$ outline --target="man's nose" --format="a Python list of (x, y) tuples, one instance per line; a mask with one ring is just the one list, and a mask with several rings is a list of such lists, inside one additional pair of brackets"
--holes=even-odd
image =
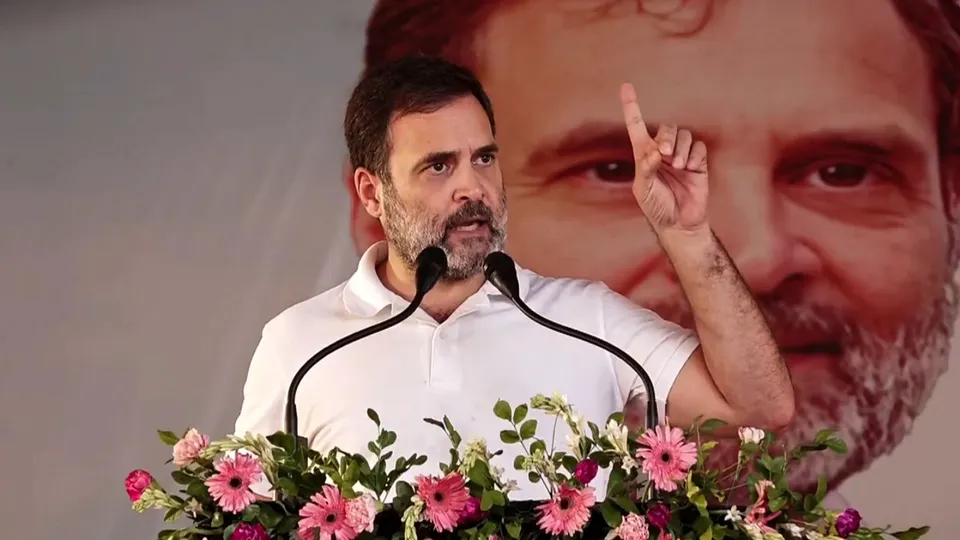
[(454, 178), (455, 185), (454, 194), (455, 201), (463, 202), (477, 200), (482, 200), (484, 191), (481, 175), (471, 167), (467, 168), (462, 168)]
[(711, 169), (709, 204), (710, 220), (713, 228), (754, 295), (771, 294), (786, 281), (811, 274), (816, 269), (816, 257), (792, 234), (793, 226), (789, 221), (786, 206), (776, 187), (772, 171), (765, 167), (755, 166), (742, 166), (724, 170)]

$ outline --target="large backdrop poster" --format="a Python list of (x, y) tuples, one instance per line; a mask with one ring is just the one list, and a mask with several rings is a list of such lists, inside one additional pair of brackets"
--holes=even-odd
[(616, 94), (622, 81), (634, 82), (645, 118), (688, 126), (711, 146), (711, 222), (758, 298), (789, 361), (801, 408), (786, 436), (807, 438), (824, 426), (838, 428), (851, 445), (846, 456), (812, 460), (793, 476), (799, 482), (826, 473), (840, 503), (859, 508), (870, 524), (931, 524), (934, 539), (951, 539), (959, 475), (954, 467), (960, 383), (949, 349), (956, 328), (957, 198), (960, 79), (960, 11), (951, 0), (464, 0), (298, 1), (209, 0), (5, 2), (0, 9), (0, 335), (4, 538), (144, 538), (160, 528), (157, 516), (130, 513), (121, 484), (131, 468), (160, 466), (167, 457), (153, 430), (195, 426), (214, 435), (229, 432), (238, 411), (246, 369), (263, 324), (281, 310), (348, 277), (361, 251), (383, 234), (357, 207), (347, 184), (340, 125), (347, 94), (363, 69), (412, 51), (443, 55), (474, 69), (494, 101), (510, 212), (508, 248), (520, 264), (545, 275), (594, 278), (680, 324), (691, 322), (678, 285), (629, 192), (633, 165)]

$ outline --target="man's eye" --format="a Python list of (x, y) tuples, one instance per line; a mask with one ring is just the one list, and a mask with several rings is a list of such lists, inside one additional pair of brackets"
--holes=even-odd
[(427, 170), (435, 174), (440, 174), (444, 173), (447, 169), (447, 165), (443, 163), (434, 163), (429, 166)]
[(835, 163), (819, 167), (803, 177), (802, 181), (816, 187), (823, 187), (829, 189), (845, 189), (861, 187), (876, 179), (866, 167), (855, 163)]
[(476, 159), (477, 163), (481, 165), (488, 165), (492, 164), (495, 160), (495, 156), (492, 154), (483, 154)]
[(632, 183), (634, 179), (634, 161), (627, 161), (614, 160), (591, 163), (581, 167), (580, 173), (587, 181), (597, 181), (605, 183)]

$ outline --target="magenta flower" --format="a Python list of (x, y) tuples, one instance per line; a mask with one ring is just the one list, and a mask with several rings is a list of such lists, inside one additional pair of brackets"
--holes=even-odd
[(321, 493), (314, 494), (306, 505), (299, 512), (301, 519), (298, 525), (298, 537), (303, 540), (313, 540), (318, 530), (320, 540), (351, 540), (357, 536), (358, 532), (350, 526), (347, 520), (347, 503), (336, 486), (324, 485)]
[(671, 513), (669, 507), (663, 504), (657, 504), (648, 509), (646, 516), (648, 521), (653, 525), (662, 530), (666, 530), (671, 518)]
[(153, 478), (148, 471), (138, 469), (129, 473), (125, 480), (125, 488), (131, 502), (138, 502), (142, 496), (144, 491), (152, 484)]
[(465, 485), (463, 477), (458, 473), (451, 473), (440, 479), (433, 477), (421, 476), (417, 478), (417, 490), (420, 497), (424, 502), (426, 518), (438, 532), (453, 531), (457, 525), (469, 499), (469, 493)]
[(671, 492), (677, 489), (677, 482), (684, 480), (688, 471), (697, 462), (697, 450), (695, 444), (686, 442), (682, 430), (676, 427), (658, 426), (651, 430), (646, 430), (638, 442), (646, 447), (638, 449), (636, 454), (638, 459), (642, 460), (641, 468), (653, 482), (657, 489), (667, 492)]
[(848, 508), (838, 516), (835, 524), (838, 536), (844, 538), (848, 537), (859, 529), (861, 525), (861, 516), (858, 511), (852, 508)]
[(263, 526), (258, 523), (254, 524), (244, 523), (240, 523), (236, 528), (230, 537), (230, 540), (269, 540), (269, 535)]
[(574, 473), (575, 479), (582, 485), (587, 485), (596, 477), (599, 467), (596, 461), (588, 458), (577, 463)]
[(459, 517), (458, 525), (468, 525), (476, 522), (483, 518), (483, 514), (481, 511), (481, 502), (479, 498), (470, 496), (467, 501)]
[(250, 490), (250, 486), (261, 478), (262, 470), (256, 457), (238, 452), (235, 456), (223, 459), (214, 466), (218, 472), (205, 481), (210, 494), (221, 508), (227, 512), (238, 513), (244, 510), (255, 501), (255, 494)]
[(568, 486), (564, 484), (559, 489), (552, 499), (536, 507), (540, 514), (538, 524), (543, 531), (553, 535), (560, 535), (569, 536), (581, 531), (589, 519), (590, 515), (590, 509), (595, 503), (594, 488), (586, 487), (580, 490)]

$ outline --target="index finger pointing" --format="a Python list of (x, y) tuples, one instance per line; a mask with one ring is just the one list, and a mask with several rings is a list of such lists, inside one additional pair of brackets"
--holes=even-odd
[(635, 90), (631, 83), (624, 83), (621, 87), (620, 95), (623, 108), (624, 119), (628, 130), (630, 140), (635, 149), (640, 143), (648, 141), (650, 136), (640, 111)]

